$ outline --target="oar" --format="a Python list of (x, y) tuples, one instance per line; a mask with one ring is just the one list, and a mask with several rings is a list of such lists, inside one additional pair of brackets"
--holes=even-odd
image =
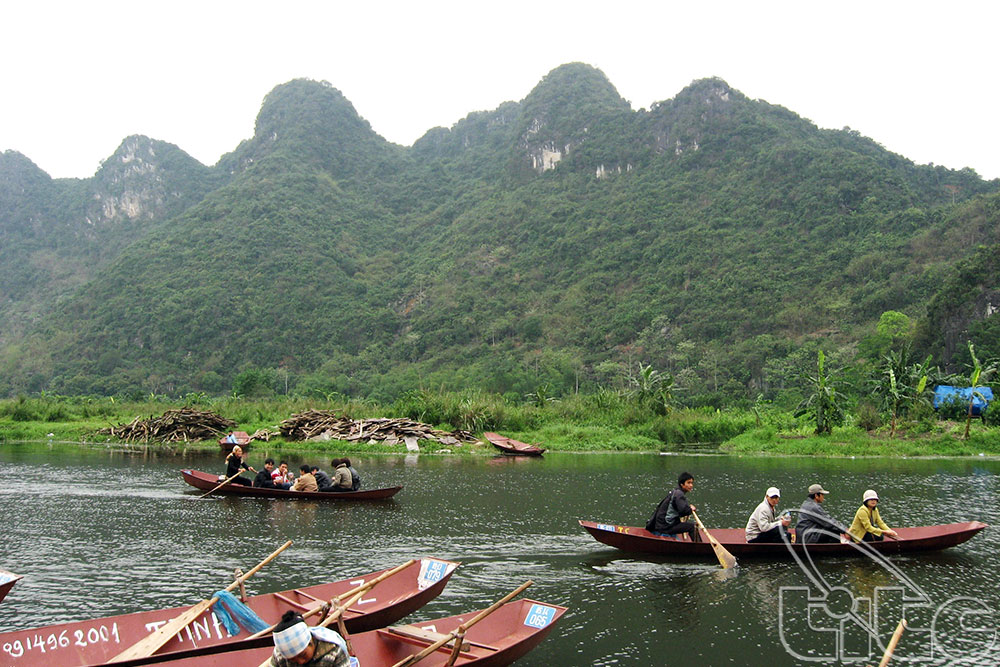
[(884, 654), (879, 664), (879, 667), (885, 667), (887, 666), (898, 643), (904, 630), (907, 626), (905, 618), (900, 620), (891, 638)]
[(455, 629), (440, 640), (423, 649), (423, 650), (396, 663), (391, 667), (408, 667), (418, 662), (453, 640), (461, 644), (459, 637), (465, 634), (468, 629), (495, 611), (511, 599), (512, 599), (534, 583), (529, 580), (512, 592)]
[[(218, 598), (214, 597), (198, 603), (111, 659), (109, 663), (151, 656), (178, 633), (214, 604)], [(237, 587), (241, 581), (246, 579), (254, 574), (292, 544), (289, 540), (248, 572), (243, 578), (232, 583), (224, 590), (229, 591)]]
[[(348, 646), (349, 654), (354, 655), (347, 632), (342, 620), (343, 613), (353, 605), (369, 590), (382, 581), (392, 576), (416, 562), (415, 558), (407, 562), (390, 570), (355, 588), (345, 592), (332, 599), (330, 603), (337, 603), (336, 608), (324, 619), (319, 623), (319, 627), (327, 627), (337, 621), (340, 628), (340, 633)], [(319, 605), (301, 616), (304, 620), (323, 609), (326, 605)], [(253, 635), (247, 639), (253, 639), (272, 632), (278, 623)], [(261, 663), (260, 667), (269, 667), (270, 657)]]
[(723, 569), (729, 569), (737, 566), (737, 562), (734, 556), (725, 549), (709, 532), (702, 523), (695, 512), (691, 512), (698, 526), (706, 535)]
[(199, 497), (199, 498), (203, 498), (211, 494), (231, 481), (241, 474), (242, 469), (235, 474), (219, 484), (211, 490)]

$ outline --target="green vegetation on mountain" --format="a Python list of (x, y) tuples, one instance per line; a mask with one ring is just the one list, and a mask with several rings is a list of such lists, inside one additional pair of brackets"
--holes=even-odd
[[(967, 340), (986, 358), (998, 355), (1000, 181), (985, 182), (972, 171), (917, 165), (850, 130), (822, 130), (787, 109), (747, 98), (720, 79), (697, 80), (671, 99), (634, 112), (600, 71), (577, 62), (554, 69), (522, 101), (471, 114), (450, 128), (434, 128), (408, 149), (381, 139), (339, 91), (325, 83), (297, 80), (276, 87), (264, 100), (254, 134), (213, 167), (203, 167), (169, 144), (131, 137), (91, 180), (50, 179), (22, 155), (0, 155), (0, 234), (6, 242), (0, 252), (0, 393), (147, 394), (295, 393), (316, 396), (337, 394), (391, 401), (414, 389), (481, 389), (521, 399), (625, 388), (647, 367), (669, 376), (674, 400), (690, 406), (749, 405), (761, 398), (794, 408), (808, 391), (800, 380), (823, 349), (829, 368), (847, 366), (851, 382), (876, 369), (885, 353), (907, 347), (914, 359), (931, 354), (943, 372), (961, 371)], [(881, 340), (875, 324), (889, 310), (916, 324), (902, 336)]]

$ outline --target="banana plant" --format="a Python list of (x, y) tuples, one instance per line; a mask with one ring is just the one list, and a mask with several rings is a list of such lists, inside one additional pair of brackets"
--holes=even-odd
[(969, 341), (968, 344), (970, 355), (972, 362), (972, 372), (970, 376), (970, 399), (967, 414), (967, 418), (964, 435), (966, 441), (969, 437), (974, 403), (977, 397), (985, 403), (987, 399), (980, 390), (979, 383), (986, 381), (986, 378), (996, 370), (996, 364), (990, 364), (984, 367), (975, 355), (973, 342)]

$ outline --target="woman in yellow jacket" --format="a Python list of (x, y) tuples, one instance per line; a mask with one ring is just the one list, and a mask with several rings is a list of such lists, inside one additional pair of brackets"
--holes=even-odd
[(882, 541), (885, 535), (897, 538), (898, 534), (886, 525), (880, 516), (877, 508), (878, 496), (874, 490), (866, 490), (863, 495), (863, 504), (857, 511), (848, 533), (857, 541)]

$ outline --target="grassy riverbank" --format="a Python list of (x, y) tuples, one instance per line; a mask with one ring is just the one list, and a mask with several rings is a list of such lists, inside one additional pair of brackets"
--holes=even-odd
[[(677, 409), (663, 416), (612, 392), (519, 404), (508, 403), (503, 397), (482, 393), (439, 393), (422, 391), (410, 393), (389, 406), (354, 400), (290, 398), (260, 399), (189, 397), (184, 401), (153, 397), (146, 401), (122, 401), (112, 398), (46, 396), (0, 400), (0, 441), (53, 441), (103, 445), (120, 443), (97, 432), (104, 427), (155, 416), (185, 406), (212, 411), (237, 423), (235, 429), (251, 433), (262, 428), (277, 433), (279, 422), (307, 410), (328, 410), (357, 419), (381, 417), (406, 417), (445, 430), (464, 429), (479, 435), (488, 429), (527, 442), (538, 442), (551, 451), (628, 451), (637, 452), (711, 450), (737, 454), (848, 456), (955, 456), (1000, 455), (1000, 428), (988, 427), (978, 420), (972, 421), (969, 439), (964, 439), (965, 422), (928, 420), (900, 424), (891, 438), (887, 426), (871, 432), (852, 426), (837, 428), (830, 435), (814, 436), (812, 425), (795, 418), (788, 411)], [(277, 434), (264, 446), (270, 452), (311, 451), (382, 453), (405, 452), (405, 446), (342, 441), (316, 442), (291, 442)], [(420, 441), (421, 451), (469, 455), (496, 453), (489, 444), (446, 446), (430, 441)], [(141, 443), (137, 446), (218, 450), (216, 441), (173, 444)]]

